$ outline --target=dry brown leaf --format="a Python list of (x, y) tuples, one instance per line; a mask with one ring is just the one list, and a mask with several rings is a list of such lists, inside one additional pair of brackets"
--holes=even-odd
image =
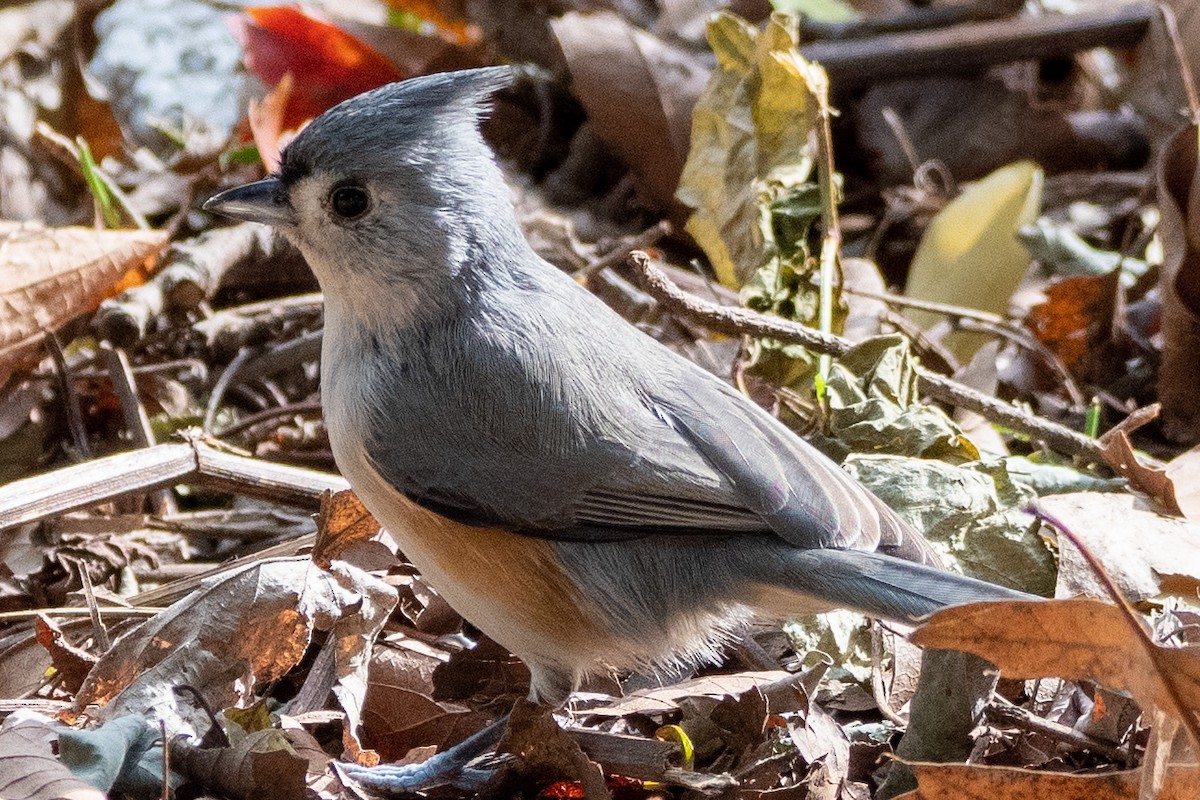
[(1158, 196), (1162, 219), (1159, 231), (1163, 249), (1163, 262), (1159, 275), (1162, 309), (1161, 333), (1163, 342), (1157, 385), (1158, 397), (1163, 407), (1163, 432), (1176, 441), (1193, 443), (1200, 439), (1200, 337), (1200, 208), (1197, 127), (1189, 126), (1176, 133), (1164, 147), (1157, 170)]
[(1179, 455), (1166, 466), (1166, 477), (1172, 481), (1175, 488), (1176, 501), (1182, 515), (1192, 520), (1200, 521), (1200, 445)]
[(78, 690), (88, 673), (97, 661), (97, 657), (80, 648), (73, 645), (67, 640), (62, 630), (51, 620), (43, 614), (38, 614), (35, 620), (36, 640), (50, 653), (55, 669), (63, 679), (64, 688), (71, 692)]
[[(1168, 594), (1193, 599), (1200, 590), (1200, 526), (1194, 522), (1160, 515), (1146, 508), (1145, 503), (1129, 493), (1082, 492), (1043, 497), (1038, 505), (1064, 523), (1087, 545), (1126, 597), (1135, 602)], [(1061, 598), (1083, 595), (1099, 598), (1108, 596), (1092, 570), (1075, 547), (1064, 537), (1058, 537), (1060, 560), (1056, 595)]]
[(77, 777), (52, 753), (52, 743), (57, 737), (50, 725), (33, 720), (24, 720), (15, 724), (11, 721), (0, 729), (0, 797), (12, 800), (104, 800), (106, 794)]
[(1168, 513), (1176, 515), (1181, 514), (1176, 498), (1174, 483), (1163, 469), (1144, 463), (1137, 457), (1127, 431), (1114, 427), (1099, 438), (1100, 452), (1110, 468), (1129, 481), (1133, 488), (1148, 495)]
[(390, 648), (377, 648), (371, 660), (370, 680), (362, 713), (364, 737), (385, 761), (393, 761), (403, 756), (414, 747), (438, 744), (409, 735), (413, 729), (447, 714), (447, 709), (432, 698), (434, 690), (432, 677), (435, 669), (446, 660), (446, 656), (407, 648)]
[(1143, 708), (1157, 707), (1175, 713), (1200, 713), (1200, 647), (1169, 648), (1153, 645), (1146, 647), (1130, 628), (1128, 620), (1117, 606), (1086, 598), (1066, 600), (984, 602), (949, 608), (935, 614), (911, 636), (913, 642), (927, 648), (957, 650), (976, 654), (994, 663), (1006, 677), (1020, 679), (1059, 677), (1074, 680), (1095, 680), (1109, 687), (1128, 690)]
[(183, 739), (174, 742), (171, 748), (172, 766), (187, 776), (194, 782), (226, 797), (250, 800), (304, 800), (309, 760), (305, 755), (298, 754), (288, 740), (289, 733), (274, 728), (251, 733), (232, 747), (203, 749)]
[(339, 558), (351, 545), (374, 538), (380, 531), (380, 525), (350, 489), (334, 493), (327, 492), (322, 496), (320, 509), (317, 519), (318, 532), (312, 555), (314, 563), (323, 568), (327, 568), (332, 560)]
[(171, 687), (186, 683), (201, 693), (212, 707), (224, 708), (248, 699), (257, 684), (281, 678), (301, 659), (316, 628), (330, 632), (325, 646), (333, 654), (325, 685), (313, 689), (322, 697), (331, 689), (345, 712), (350, 731), (358, 730), (366, 687), (366, 667), (370, 646), (395, 604), (396, 592), (377, 578), (340, 561), (329, 571), (320, 570), (307, 558), (270, 559), (223, 575), (179, 601), (118, 641), (92, 670), (76, 698), (77, 711), (92, 703), (103, 706), (94, 716), (103, 720), (127, 713), (145, 713), (150, 707), (178, 731), (190, 726), (189, 710), (173, 698)]
[(485, 727), (494, 719), (482, 711), (439, 711), (438, 715), (414, 724), (407, 724), (403, 717), (392, 717), (390, 730), (372, 731), (370, 741), (372, 747), (384, 762), (407, 760), (417, 751), (426, 748), (441, 751), (453, 746)]
[(167, 243), (167, 235), (159, 231), (101, 231), (79, 227), (48, 228), (33, 222), (19, 223), (0, 221), (0, 383), (37, 349), (44, 331), (56, 329), (77, 315), (94, 310), (128, 271), (147, 265)]
[(659, 208), (670, 208), (688, 151), (691, 128), (691, 110), (708, 77), (708, 72), (692, 54), (676, 49), (643, 30), (635, 28), (611, 12), (584, 15), (572, 12), (550, 22), (571, 72), (573, 91), (582, 103), (600, 138), (616, 151), (633, 170), (645, 198)]
[[(1038, 772), (1011, 767), (952, 764), (935, 764), (913, 763), (912, 767), (918, 778), (919, 788), (896, 798), (896, 800), (1026, 800), (1030, 798), (1051, 797), (1055, 800), (1133, 800), (1138, 797), (1141, 769), (1094, 775), (1079, 775), (1049, 772)], [(1193, 766), (1172, 766), (1167, 770), (1165, 783), (1156, 800), (1182, 800), (1195, 798), (1200, 790), (1200, 770)]]

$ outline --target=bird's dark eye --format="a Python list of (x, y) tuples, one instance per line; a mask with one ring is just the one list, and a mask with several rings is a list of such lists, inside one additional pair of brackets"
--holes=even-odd
[(343, 219), (349, 220), (360, 216), (367, 211), (370, 204), (368, 194), (364, 188), (356, 185), (342, 185), (333, 189), (330, 195), (330, 205), (334, 213)]

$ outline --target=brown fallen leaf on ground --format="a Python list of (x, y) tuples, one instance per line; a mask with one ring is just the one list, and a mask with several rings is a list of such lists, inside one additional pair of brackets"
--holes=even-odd
[(7, 380), (8, 374), (37, 352), (44, 331), (53, 331), (77, 315), (94, 310), (103, 298), (115, 293), (114, 288), (130, 270), (148, 265), (167, 243), (167, 234), (158, 230), (103, 231), (80, 227), (49, 228), (33, 222), (19, 223), (0, 220), (0, 384)]
[(572, 12), (550, 22), (570, 70), (573, 90), (587, 112), (599, 136), (629, 164), (646, 199), (659, 208), (670, 208), (687, 155), (692, 122), (691, 111), (710, 73), (696, 56), (673, 47), (611, 13), (581, 14)]
[(1148, 421), (1159, 415), (1159, 403), (1133, 412), (1121, 425), (1109, 430), (1099, 437), (1100, 454), (1112, 470), (1129, 481), (1131, 487), (1148, 495), (1168, 514), (1177, 515), (1183, 514), (1176, 498), (1176, 489), (1173, 479), (1161, 468), (1151, 463), (1144, 463), (1137, 455), (1129, 436), (1139, 423), (1132, 421), (1139, 417)]
[[(1040, 797), (1051, 797), (1055, 800), (1132, 800), (1139, 797), (1142, 769), (1115, 772), (1101, 775), (1080, 775), (1024, 770), (1019, 768), (953, 764), (919, 764), (911, 764), (920, 784), (917, 790), (899, 796), (896, 800), (1027, 800)], [(1167, 768), (1162, 788), (1155, 800), (1193, 800), (1200, 792), (1200, 770), (1193, 766), (1173, 766)]]
[[(1070, 526), (1097, 557), (1124, 596), (1135, 602), (1170, 594), (1186, 599), (1195, 598), (1200, 590), (1200, 525), (1192, 521), (1164, 516), (1149, 509), (1143, 501), (1129, 493), (1080, 492), (1048, 496), (1039, 500), (1039, 506)], [(1066, 537), (1058, 537), (1059, 565), (1056, 596), (1064, 598), (1082, 595), (1099, 598), (1108, 596), (1092, 569)]]
[(936, 613), (910, 637), (916, 644), (928, 648), (971, 652), (994, 663), (1007, 678), (1028, 679), (1050, 677), (1097, 681), (1109, 687), (1129, 691), (1144, 709), (1156, 707), (1177, 715), (1196, 715), (1200, 708), (1200, 647), (1174, 648), (1143, 644), (1143, 638), (1131, 631), (1130, 622), (1118, 606), (1083, 597), (1069, 600), (985, 602), (949, 608)]
[(304, 800), (309, 759), (295, 752), (289, 738), (303, 732), (268, 729), (252, 733), (231, 747), (202, 749), (183, 739), (175, 741), (171, 749), (173, 767), (198, 784), (235, 800)]
[(51, 656), (55, 669), (62, 678), (64, 687), (69, 691), (77, 691), (98, 658), (86, 650), (71, 644), (60, 627), (44, 614), (38, 614), (35, 622), (36, 640), (48, 651)]
[(347, 734), (353, 737), (360, 727), (370, 646), (397, 601), (394, 589), (366, 573), (340, 561), (331, 571), (320, 570), (307, 558), (270, 559), (220, 576), (151, 619), (123, 638), (98, 661), (74, 700), (79, 711), (92, 704), (103, 706), (93, 715), (103, 720), (127, 713), (145, 713), (151, 706), (177, 730), (192, 728), (190, 707), (174, 698), (172, 688), (185, 683), (201, 694), (212, 708), (224, 708), (249, 698), (257, 685), (281, 678), (301, 660), (315, 630), (328, 630), (327, 652), (332, 663), (311, 671), (322, 684), (304, 688), (308, 694), (324, 699), (332, 689), (346, 715)]

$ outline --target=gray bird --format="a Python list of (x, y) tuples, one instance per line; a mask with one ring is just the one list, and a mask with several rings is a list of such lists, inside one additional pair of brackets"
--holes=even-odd
[(656, 666), (711, 656), (730, 632), (752, 615), (776, 617), (841, 606), (888, 619), (913, 620), (950, 604), (1023, 595), (941, 570), (927, 542), (845, 472), (732, 387), (638, 330), (533, 251), (522, 235), (498, 166), (478, 127), (490, 94), (512, 81), (509, 68), (487, 68), (412, 79), (358, 95), (318, 117), (285, 149), (277, 175), (214, 196), (204, 207), (231, 217), (270, 224), (299, 248), (316, 274), (327, 302), (321, 373), (325, 417), (336, 462), (367, 508), (398, 538), (404, 552), (455, 609), (529, 665), (532, 699), (556, 708), (591, 668)]

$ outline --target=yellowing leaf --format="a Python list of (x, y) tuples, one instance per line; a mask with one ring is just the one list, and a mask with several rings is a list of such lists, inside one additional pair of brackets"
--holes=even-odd
[[(1010, 297), (1028, 268), (1030, 256), (1017, 237), (1020, 227), (1035, 221), (1041, 205), (1042, 171), (1033, 162), (1019, 162), (999, 169), (970, 187), (934, 217), (921, 240), (911, 266), (905, 293), (908, 297), (998, 313), (1006, 313)], [(975, 334), (954, 333), (946, 339), (949, 346), (964, 362), (986, 340)], [(942, 318), (927, 312), (912, 311), (907, 314), (917, 324), (927, 327)]]
[(739, 17), (724, 11), (711, 19), (707, 36), (719, 64), (693, 111), (690, 148), (676, 198), (696, 211), (685, 226), (706, 253), (722, 283), (737, 289), (770, 258), (769, 248), (758, 231), (769, 200), (799, 187), (811, 178), (815, 155), (812, 134), (816, 126), (818, 107), (808, 81), (820, 68), (803, 60), (798, 54), (794, 29), (787, 17), (775, 14), (761, 34)]

